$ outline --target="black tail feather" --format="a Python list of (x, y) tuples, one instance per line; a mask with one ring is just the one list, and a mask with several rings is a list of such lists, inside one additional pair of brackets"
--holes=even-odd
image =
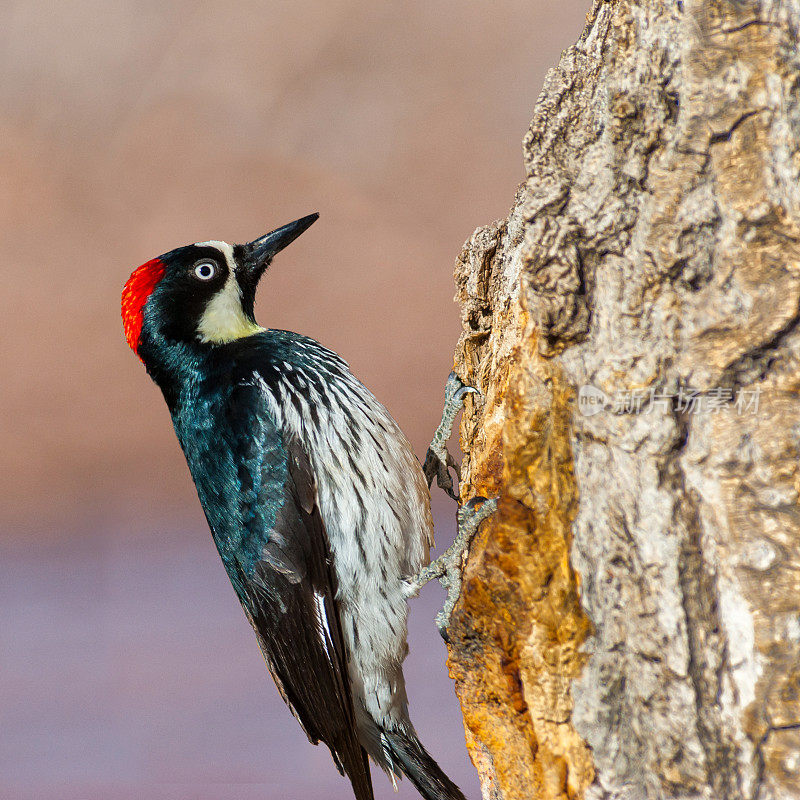
[(350, 780), (356, 800), (374, 800), (373, 789), (371, 780), (369, 763), (367, 754), (362, 748), (359, 755), (347, 753), (349, 763), (341, 764), (340, 771), (344, 770)]
[(448, 778), (426, 750), (413, 732), (394, 730), (382, 730), (382, 737), (386, 747), (394, 761), (426, 800), (465, 800), (464, 796), (457, 786)]

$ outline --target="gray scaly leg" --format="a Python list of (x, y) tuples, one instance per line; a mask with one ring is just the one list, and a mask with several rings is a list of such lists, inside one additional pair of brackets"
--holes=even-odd
[(464, 385), (455, 372), (451, 372), (446, 383), (445, 392), (445, 402), (441, 421), (435, 432), (422, 467), (430, 488), (435, 477), (439, 488), (443, 489), (452, 499), (459, 501), (454, 491), (453, 482), (450, 473), (451, 467), (460, 479), (459, 466), (447, 449), (446, 444), (451, 435), (456, 416), (462, 408), (464, 396), (469, 393), (478, 393), (476, 389)]
[(450, 621), (451, 614), (460, 594), (461, 580), (464, 557), (471, 541), (483, 521), (493, 514), (497, 508), (497, 499), (487, 499), (483, 497), (475, 497), (459, 509), (457, 516), (458, 523), (457, 534), (453, 543), (442, 555), (421, 570), (412, 580), (416, 591), (434, 578), (438, 578), (447, 591), (447, 597), (443, 608), (437, 615), (435, 621), (441, 635), (447, 642), (448, 638), (446, 631)]
[[(448, 593), (443, 609), (437, 614), (436, 623), (442, 637), (447, 640), (447, 629), (452, 611), (460, 593), (461, 577), (464, 556), (472, 539), (483, 521), (494, 513), (497, 508), (497, 500), (475, 497), (457, 510), (457, 533), (453, 544), (438, 558), (419, 572), (409, 583), (410, 593), (415, 593), (432, 579), (438, 578)], [(462, 407), (463, 400), (467, 393), (478, 393), (476, 389), (464, 385), (455, 372), (450, 372), (445, 389), (445, 403), (442, 418), (427, 452), (423, 468), (430, 488), (435, 477), (438, 486), (457, 502), (450, 471), (451, 467), (460, 481), (459, 467), (445, 445), (451, 435), (456, 416)]]

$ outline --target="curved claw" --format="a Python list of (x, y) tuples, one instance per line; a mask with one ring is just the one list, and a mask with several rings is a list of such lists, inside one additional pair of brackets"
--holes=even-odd
[(423, 469), (429, 488), (436, 477), (437, 486), (445, 491), (454, 500), (458, 499), (455, 493), (453, 480), (450, 474), (450, 468), (454, 469), (457, 478), (460, 478), (458, 466), (449, 452), (445, 449), (446, 461), (442, 460), (439, 455), (429, 448), (423, 465)]
[(454, 403), (459, 403), (466, 394), (470, 393), (481, 394), (478, 390), (463, 383), (455, 371), (451, 371), (448, 377), (445, 388), (445, 407)]
[(481, 505), (487, 502), (489, 499), (481, 495), (476, 495), (459, 508), (459, 515), (468, 516), (467, 512), (471, 513), (475, 510), (477, 506)]
[(461, 388), (457, 391), (453, 397), (454, 401), (461, 401), (464, 396), (469, 393), (480, 394), (479, 390), (478, 390), (473, 387), (462, 384)]

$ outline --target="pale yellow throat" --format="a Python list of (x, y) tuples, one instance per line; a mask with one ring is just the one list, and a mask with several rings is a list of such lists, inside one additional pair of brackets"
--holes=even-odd
[(232, 273), (223, 287), (209, 302), (200, 319), (198, 327), (198, 336), (202, 342), (211, 343), (225, 343), (261, 332), (265, 330), (247, 317), (242, 309), (240, 288)]

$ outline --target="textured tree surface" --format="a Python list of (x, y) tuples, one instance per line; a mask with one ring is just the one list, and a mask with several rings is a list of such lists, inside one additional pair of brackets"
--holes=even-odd
[(800, 179), (800, 2), (793, 0), (675, 2), (618, 0), (593, 3), (583, 35), (549, 74), (524, 143), (526, 174), (507, 219), (475, 231), (458, 260), (455, 273), (464, 326), (455, 359), (457, 373), (484, 394), (468, 401), (462, 425), (463, 497), (499, 495), (500, 507), (472, 543), (451, 625), (450, 668), (464, 712), (468, 746), (481, 776), (484, 798), (702, 798), (726, 800), (800, 797)]

